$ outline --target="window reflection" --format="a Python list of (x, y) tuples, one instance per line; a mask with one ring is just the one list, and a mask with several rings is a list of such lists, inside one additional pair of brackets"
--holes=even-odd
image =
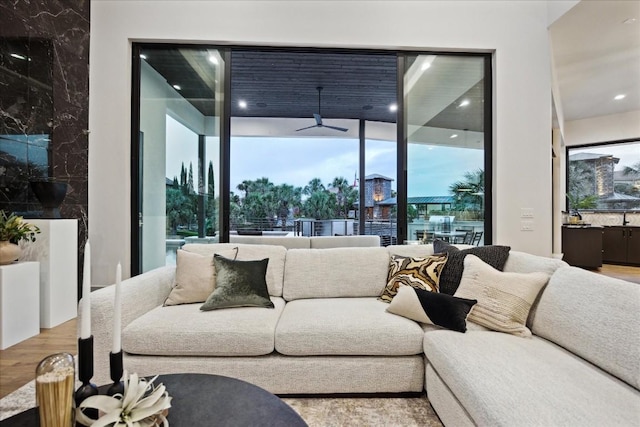
[(586, 210), (623, 210), (640, 209), (640, 140), (618, 143), (600, 144), (568, 148), (567, 177), (567, 193), (568, 209), (573, 210), (579, 209)]

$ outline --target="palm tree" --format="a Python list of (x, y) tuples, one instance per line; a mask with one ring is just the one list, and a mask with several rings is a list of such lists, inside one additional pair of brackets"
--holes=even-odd
[(312, 195), (314, 193), (319, 191), (323, 191), (326, 189), (322, 182), (320, 178), (313, 178), (313, 179), (309, 181), (308, 185), (304, 187), (303, 193), (308, 196)]
[(306, 216), (317, 219), (328, 219), (332, 217), (335, 209), (335, 198), (329, 193), (325, 191), (316, 191), (310, 195), (310, 197), (304, 202), (303, 211)]
[(337, 189), (336, 197), (337, 205), (336, 217), (346, 217), (348, 212), (353, 206), (358, 199), (358, 190), (350, 185), (348, 181), (343, 177), (335, 177), (329, 186), (331, 188)]
[(217, 203), (215, 197), (215, 184), (213, 166), (212, 162), (210, 160), (208, 167), (207, 190), (207, 215), (209, 222), (209, 226), (207, 231), (210, 235), (214, 235), (216, 231), (217, 227)]
[(244, 180), (239, 184), (237, 185), (237, 189), (245, 192), (245, 199), (249, 194), (249, 189), (251, 185), (251, 181), (249, 180)]
[(484, 198), (484, 170), (480, 169), (473, 171), (469, 171), (464, 174), (464, 179), (460, 181), (455, 182), (449, 186), (449, 190), (454, 196), (454, 204), (453, 209), (461, 211), (470, 209), (481, 211)]

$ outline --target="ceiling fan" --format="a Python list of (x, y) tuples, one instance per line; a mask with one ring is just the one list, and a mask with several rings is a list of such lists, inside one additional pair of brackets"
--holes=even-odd
[(298, 129), (296, 131), (306, 130), (312, 128), (327, 128), (337, 130), (343, 132), (349, 131), (347, 130), (349, 129), (335, 126), (325, 125), (322, 123), (321, 110), (321, 92), (323, 88), (321, 85), (316, 88), (318, 91), (318, 112), (316, 115), (314, 112), (313, 116), (317, 124), (314, 125)]

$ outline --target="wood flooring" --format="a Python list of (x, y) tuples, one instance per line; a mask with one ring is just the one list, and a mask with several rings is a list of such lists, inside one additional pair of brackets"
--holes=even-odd
[[(51, 329), (42, 329), (40, 334), (34, 337), (17, 344), (5, 350), (0, 350), (0, 399), (33, 379), (35, 374), (35, 369), (40, 360), (53, 353), (66, 352), (77, 354), (77, 338), (76, 323), (75, 319)], [(640, 284), (640, 267), (623, 266), (606, 264), (594, 272)]]
[(0, 351), (0, 399), (35, 378), (35, 370), (38, 363), (48, 355), (61, 352), (77, 353), (77, 343), (76, 320), (72, 319), (56, 327), (49, 329), (41, 329), (40, 334)]
[(640, 283), (640, 267), (627, 266), (607, 264), (604, 264), (600, 269), (595, 271), (595, 272), (609, 276), (636, 283)]

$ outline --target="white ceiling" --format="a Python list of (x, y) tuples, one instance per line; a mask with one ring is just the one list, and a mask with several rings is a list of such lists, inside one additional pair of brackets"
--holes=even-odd
[[(582, 0), (550, 26), (550, 32), (555, 69), (563, 118), (567, 121), (640, 110), (640, 1), (604, 1)], [(614, 95), (625, 94), (625, 98), (618, 101), (614, 100)], [(634, 19), (630, 24), (624, 22)]]

